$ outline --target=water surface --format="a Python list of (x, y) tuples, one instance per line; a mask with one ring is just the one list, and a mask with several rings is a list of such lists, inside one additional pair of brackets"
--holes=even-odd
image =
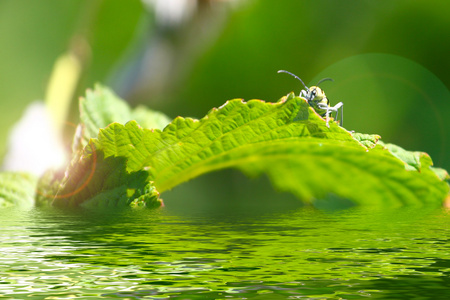
[(167, 207), (156, 211), (147, 210), (97, 213), (82, 211), (70, 212), (52, 209), (34, 209), (25, 211), (10, 209), (0, 210), (0, 299), (251, 299), (436, 299), (450, 299), (450, 213), (443, 209), (408, 208), (378, 209), (357, 207), (336, 211), (323, 211), (308, 207), (263, 211), (252, 211), (248, 209), (188, 211)]

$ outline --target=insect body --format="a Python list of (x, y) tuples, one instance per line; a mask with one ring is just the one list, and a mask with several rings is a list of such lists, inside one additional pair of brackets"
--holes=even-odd
[(336, 112), (335, 119), (337, 119), (339, 114), (339, 109), (341, 109), (340, 125), (342, 126), (343, 122), (343, 104), (344, 103), (340, 102), (334, 106), (330, 106), (330, 103), (323, 90), (317, 86), (322, 82), (328, 80), (333, 80), (330, 78), (325, 78), (319, 81), (316, 86), (312, 86), (308, 88), (300, 78), (294, 74), (284, 70), (279, 70), (278, 73), (286, 73), (298, 79), (302, 84), (306, 88), (300, 91), (299, 97), (305, 98), (312, 108), (313, 107), (318, 114), (326, 118), (326, 124), (329, 128), (329, 117), (332, 112)]

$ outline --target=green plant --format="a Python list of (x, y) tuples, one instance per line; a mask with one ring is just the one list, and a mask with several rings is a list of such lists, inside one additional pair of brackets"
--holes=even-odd
[[(394, 145), (381, 143), (379, 136), (349, 132), (331, 121), (328, 128), (326, 123), (303, 98), (290, 94), (273, 103), (256, 100), (245, 102), (240, 99), (229, 100), (219, 108), (214, 108), (201, 120), (178, 117), (170, 122), (166, 116), (143, 107), (132, 109), (109, 90), (99, 85), (80, 101), (80, 129), (74, 139), (72, 159), (65, 172), (48, 171), (39, 181), (36, 198), (39, 205), (52, 205), (66, 207), (121, 207), (136, 206), (157, 207), (161, 205), (160, 194), (184, 182), (206, 173), (226, 168), (236, 168), (251, 176), (268, 175), (275, 188), (293, 193), (302, 201), (309, 202), (329, 197), (344, 198), (358, 204), (370, 205), (395, 204), (415, 204), (440, 205), (449, 193), (448, 175), (445, 170), (432, 167), (431, 157), (421, 152), (410, 152)], [(2, 182), (2, 189), (7, 188), (7, 183)]]

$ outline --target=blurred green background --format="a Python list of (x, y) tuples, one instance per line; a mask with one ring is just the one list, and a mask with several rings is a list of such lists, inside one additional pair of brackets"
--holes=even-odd
[[(450, 169), (450, 126), (447, 118), (450, 114), (450, 60), (447, 56), (450, 52), (450, 1), (380, 0), (376, 1), (362, 0), (336, 1), (328, 0), (286, 0), (282, 1), (244, 0), (225, 1), (101, 0), (30, 1), (22, 0), (0, 0), (0, 123), (0, 156), (7, 152), (7, 133), (31, 101), (45, 98), (47, 85), (56, 60), (65, 53), (71, 52), (82, 62), (82, 70), (74, 96), (75, 100), (97, 82), (105, 83), (132, 104), (143, 103), (172, 117), (179, 115), (201, 118), (210, 108), (222, 105), (227, 99), (238, 98), (274, 101), (291, 91), (299, 93), (302, 88), (300, 82), (285, 74), (277, 74), (277, 70), (284, 69), (297, 74), (309, 86), (324, 77), (332, 77), (335, 82), (324, 82), (321, 86), (333, 104), (344, 101), (344, 127), (349, 130), (380, 134), (385, 142), (392, 142), (410, 150), (419, 150), (429, 153), (437, 166)], [(207, 181), (213, 192), (218, 186), (232, 186), (236, 180), (233, 172), (226, 172)], [(69, 120), (76, 121), (78, 101), (73, 101)], [(248, 183), (250, 189), (268, 184), (263, 179), (261, 183)]]

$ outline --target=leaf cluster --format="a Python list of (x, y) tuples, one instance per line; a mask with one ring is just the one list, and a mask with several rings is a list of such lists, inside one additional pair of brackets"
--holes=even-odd
[(409, 152), (395, 145), (382, 143), (379, 136), (349, 132), (332, 121), (328, 128), (324, 119), (315, 112), (305, 99), (290, 94), (273, 103), (256, 100), (245, 101), (238, 99), (228, 101), (219, 108), (213, 108), (202, 120), (178, 117), (171, 121), (162, 114), (143, 107), (133, 109), (106, 88), (98, 86), (92, 91), (88, 91), (86, 97), (80, 101), (81, 122), (74, 143), (72, 161), (64, 172), (50, 171), (40, 179), (37, 198), (39, 204), (49, 204), (65, 207), (124, 207), (135, 206), (158, 207), (162, 204), (159, 194), (203, 174), (226, 168), (236, 168), (253, 177), (267, 174), (276, 189), (293, 193), (302, 201), (312, 203), (319, 199), (334, 197), (346, 199), (358, 204), (371, 205), (435, 204), (440, 206), (449, 192), (448, 175), (445, 170), (433, 168), (431, 158), (423, 152)]

